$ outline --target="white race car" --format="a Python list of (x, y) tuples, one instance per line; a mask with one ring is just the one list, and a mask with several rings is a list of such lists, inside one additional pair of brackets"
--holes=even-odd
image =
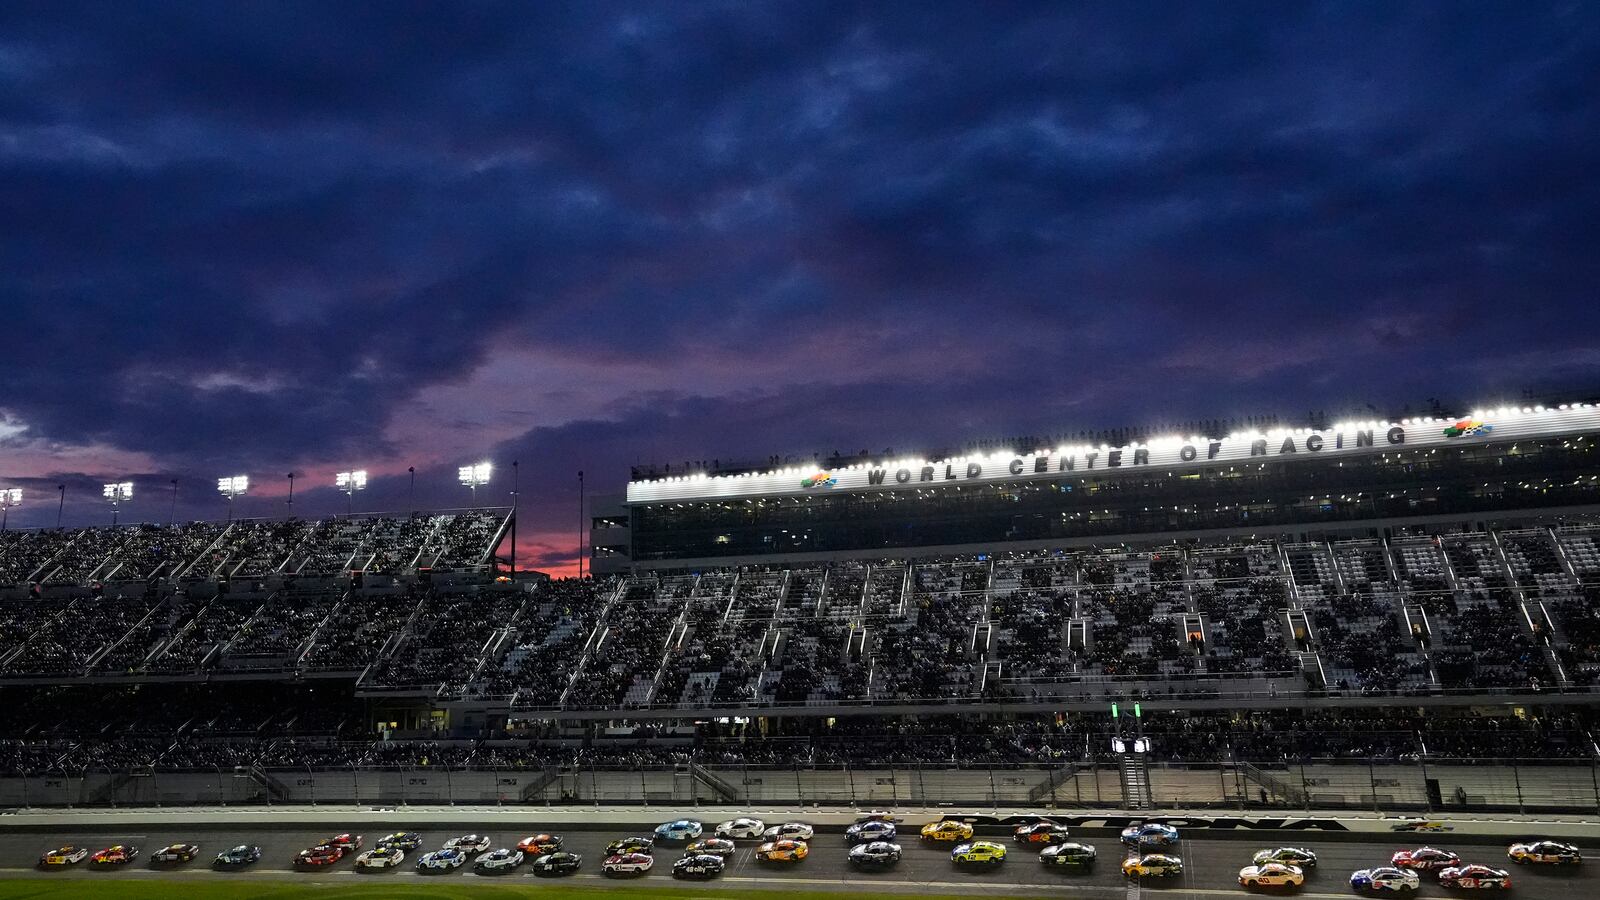
[(810, 841), (814, 835), (814, 828), (808, 824), (797, 822), (788, 822), (766, 828), (762, 834), (766, 841), (791, 840)]
[(363, 852), (357, 856), (354, 865), (359, 868), (378, 869), (394, 867), (402, 864), (405, 858), (405, 852), (397, 846), (382, 846)]
[(653, 856), (645, 853), (634, 852), (612, 855), (605, 859), (602, 864), (602, 873), (607, 875), (626, 874), (640, 874), (647, 873), (653, 866)]
[(451, 838), (445, 842), (444, 848), (457, 850), (471, 854), (481, 853), (489, 849), (491, 845), (491, 840), (487, 835), (470, 834)]
[(460, 850), (449, 848), (428, 853), (419, 858), (417, 865), (418, 870), (450, 870), (459, 868), (467, 862), (467, 854)]
[(504, 872), (514, 870), (524, 862), (524, 855), (521, 851), (513, 848), (500, 848), (484, 854), (476, 859), (475, 868), (481, 871)]
[(1303, 885), (1305, 880), (1304, 871), (1300, 867), (1276, 862), (1268, 862), (1257, 865), (1246, 866), (1239, 871), (1238, 878), (1240, 885), (1246, 887), (1298, 887)]
[(1391, 866), (1380, 866), (1376, 868), (1356, 870), (1350, 878), (1350, 886), (1358, 891), (1414, 894), (1420, 888), (1420, 877), (1416, 871)]
[(766, 827), (763, 821), (755, 818), (741, 817), (723, 822), (716, 827), (715, 832), (718, 837), (752, 839), (761, 837)]

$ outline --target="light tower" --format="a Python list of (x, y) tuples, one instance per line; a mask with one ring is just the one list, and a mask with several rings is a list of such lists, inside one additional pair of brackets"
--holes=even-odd
[(0, 531), (4, 531), (8, 524), (8, 517), (9, 509), (22, 504), (22, 490), (18, 488), (11, 488), (7, 489), (0, 489)]
[(482, 462), (477, 464), (459, 467), (458, 477), (461, 484), (468, 486), (472, 493), (472, 500), (474, 507), (476, 504), (476, 488), (490, 482), (492, 466), (490, 462)]
[(119, 507), (120, 503), (132, 499), (134, 486), (132, 482), (103, 484), (103, 497), (110, 503), (113, 510), (113, 526), (117, 525)]
[(367, 488), (368, 474), (365, 469), (336, 473), (336, 486), (348, 496), (347, 512), (353, 515), (353, 497), (356, 492)]
[(245, 494), (249, 487), (249, 479), (247, 475), (220, 477), (217, 482), (217, 490), (228, 499), (228, 521), (231, 521), (235, 497)]

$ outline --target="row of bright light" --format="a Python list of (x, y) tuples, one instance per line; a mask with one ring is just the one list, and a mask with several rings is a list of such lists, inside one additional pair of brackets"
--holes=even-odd
[[(1231, 433), (1224, 439), (1230, 441), (1280, 438), (1285, 437), (1404, 426), (1451, 423), (1464, 419), (1504, 418), (1563, 410), (1594, 408), (1595, 404), (1579, 403), (1547, 407), (1542, 405), (1475, 410), (1466, 416), (1444, 417), (1414, 417), (1393, 421), (1376, 420), (1339, 422), (1326, 429), (1297, 428)], [(881, 464), (882, 469), (909, 468), (980, 460), (992, 462), (1021, 458), (1047, 457), (1104, 450), (1106, 446), (1085, 444), (1020, 455), (1006, 452), (950, 458), (937, 461), (910, 459), (889, 460)], [(820, 464), (807, 467), (789, 467), (774, 470), (723, 475), (696, 474), (650, 479), (634, 483), (647, 484), (807, 475), (823, 472), (851, 471), (877, 467), (859, 463), (844, 467), (828, 468)], [(1200, 436), (1152, 438), (1149, 442), (1111, 449), (1140, 449), (1163, 450), (1201, 444), (1209, 439)]]
[[(460, 468), (457, 474), (462, 485), (475, 488), (489, 483), (492, 471), (492, 463), (484, 462)], [(217, 479), (217, 491), (231, 500), (248, 492), (250, 484), (249, 475), (224, 476)], [(368, 473), (365, 469), (336, 473), (335, 484), (340, 490), (350, 493), (365, 489), (368, 482)], [(105, 499), (115, 503), (131, 500), (134, 494), (134, 483), (130, 481), (103, 484), (102, 494)], [(0, 503), (9, 508), (21, 504), (24, 492), (19, 488), (0, 489)]]

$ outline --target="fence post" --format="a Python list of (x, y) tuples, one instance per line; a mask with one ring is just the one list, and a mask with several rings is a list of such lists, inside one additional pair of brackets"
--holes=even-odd
[(1369, 756), (1368, 760), (1369, 776), (1369, 790), (1372, 801), (1374, 812), (1381, 812), (1381, 810), (1376, 790), (1375, 777), (1375, 771), (1373, 762)]
[(307, 785), (309, 790), (312, 806), (316, 806), (316, 797), (315, 778), (310, 765), (308, 763), (306, 767), (308, 776), (307, 781)]
[(750, 794), (750, 781), (748, 775), (748, 760), (741, 758), (743, 784), (742, 785), (744, 792), (744, 801), (747, 806), (751, 803)]
[(927, 810), (927, 793), (923, 773), (921, 760), (919, 758), (916, 763), (917, 765), (917, 779), (919, 792), (921, 796), (923, 809)]
[(1513, 759), (1510, 763), (1512, 771), (1517, 797), (1518, 812), (1521, 813), (1525, 812), (1523, 795), (1521, 790), (1520, 783), (1519, 767)]
[(403, 808), (408, 805), (407, 787), (409, 779), (407, 766), (402, 765), (397, 767), (398, 771), (398, 779), (400, 787), (400, 804)]
[(992, 763), (986, 763), (986, 769), (989, 780), (992, 808), (998, 810), (998, 801), (992, 765)]
[(1600, 766), (1600, 761), (1591, 758), (1591, 778), (1594, 791), (1597, 812), (1600, 812), (1600, 772), (1597, 772), (1597, 766)]
[(796, 788), (796, 804), (803, 806), (805, 801), (804, 796), (804, 792), (801, 783), (798, 761), (792, 762), (793, 772)]
[(1428, 776), (1425, 759), (1419, 756), (1418, 761), (1422, 779), (1423, 787), (1423, 796), (1425, 811), (1431, 813), (1434, 811), (1431, 799), (1431, 793), (1428, 789)]
[(350, 764), (352, 776), (352, 794), (354, 805), (360, 806), (359, 781), (360, 774), (353, 759)]
[(850, 793), (850, 802), (852, 806), (856, 806), (856, 795), (852, 769), (847, 759), (844, 766)]
[(451, 767), (447, 764), (443, 767), (446, 778), (447, 786), (447, 793), (451, 807), (456, 805), (456, 801), (453, 790), (453, 779), (451, 775)]
[(225, 806), (227, 802), (224, 790), (223, 770), (220, 766), (216, 768), (218, 795), (218, 801), (219, 805)]
[[(641, 765), (638, 771), (641, 784), (641, 804), (648, 807), (649, 803), (648, 798), (648, 789), (646, 773), (646, 767)], [(695, 779), (691, 763), (689, 782), (691, 787), (691, 791), (697, 794), (695, 787)]]
[(1304, 806), (1306, 811), (1309, 813), (1312, 807), (1310, 796), (1310, 786), (1305, 771), (1305, 759), (1303, 755), (1299, 760), (1301, 786)]

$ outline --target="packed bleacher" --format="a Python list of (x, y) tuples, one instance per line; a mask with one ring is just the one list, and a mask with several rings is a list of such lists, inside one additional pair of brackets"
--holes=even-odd
[[(1127, 692), (1168, 699), (1229, 696), (1254, 702), (1286, 697), (1429, 696), (1586, 691), (1600, 679), (1600, 525), (1404, 533), (1341, 541), (1222, 540), (1140, 548), (1124, 546), (640, 573), (611, 580), (492, 583), (493, 544), (504, 529), (504, 513), (486, 512), (397, 518), (377, 516), (9, 533), (0, 548), (0, 572), (28, 572), (0, 593), (0, 680), (225, 678), (275, 672), (355, 679), (363, 692), (436, 698), (524, 712), (614, 709), (855, 707), (888, 703), (1086, 702)], [(432, 583), (441, 573), (476, 569), (477, 581)]]

